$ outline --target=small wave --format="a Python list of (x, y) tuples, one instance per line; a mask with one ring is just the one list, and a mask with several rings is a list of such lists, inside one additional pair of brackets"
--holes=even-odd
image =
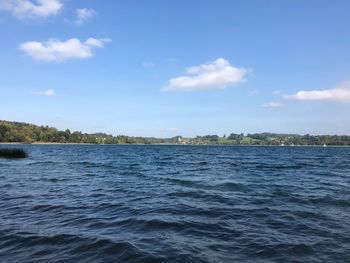
[(265, 258), (277, 258), (279, 257), (284, 258), (284, 255), (296, 256), (298, 257), (308, 255), (312, 255), (314, 252), (313, 246), (308, 244), (300, 243), (298, 244), (284, 244), (268, 245), (260, 246), (260, 250), (258, 247), (257, 250), (257, 255), (258, 255)]
[(232, 205), (235, 203), (231, 198), (220, 195), (216, 193), (212, 193), (203, 190), (197, 189), (198, 190), (183, 191), (179, 191), (168, 193), (167, 196), (182, 198), (197, 199), (202, 201), (200, 202), (205, 202), (219, 204)]
[(325, 196), (323, 197), (309, 198), (308, 201), (309, 203), (316, 204), (326, 204), (331, 205), (337, 207), (337, 206), (344, 207), (350, 207), (350, 200), (348, 199), (340, 199), (329, 196)]
[(289, 197), (293, 198), (295, 196), (293, 196), (291, 191), (286, 188), (287, 189), (281, 188), (276, 188), (278, 189), (274, 189), (271, 194), (271, 197), (281, 198), (282, 197)]
[(85, 173), (81, 176), (92, 177), (97, 176), (97, 174), (93, 173)]
[(34, 162), (28, 163), (29, 166), (32, 166), (41, 165), (39, 166), (43, 165), (47, 166), (48, 165), (55, 165), (60, 163), (61, 162), (53, 161), (36, 161)]
[(40, 204), (42, 205), (37, 205), (31, 208), (31, 210), (39, 212), (46, 212), (54, 210), (62, 210), (66, 208), (64, 205), (58, 205), (44, 204)]
[(204, 166), (209, 164), (209, 162), (205, 161), (201, 161), (193, 164), (196, 165)]
[(244, 192), (248, 190), (248, 187), (245, 185), (241, 183), (228, 182), (224, 183), (211, 186), (216, 190), (225, 191)]
[(184, 224), (183, 222), (175, 221), (165, 221), (157, 219), (148, 220), (140, 219), (129, 218), (127, 219), (116, 222), (114, 222), (120, 226), (137, 227), (141, 229), (149, 229), (156, 230), (169, 229), (167, 230), (174, 229), (180, 229), (182, 228)]
[(97, 164), (96, 162), (84, 161), (81, 161), (77, 162), (70, 162), (67, 164), (76, 165), (97, 165)]
[(169, 156), (170, 157), (162, 157), (157, 160), (161, 161), (169, 161), (174, 160), (174, 158)]
[(149, 178), (151, 177), (147, 176), (143, 173), (138, 171), (133, 171), (127, 170), (125, 171), (121, 171), (119, 174), (122, 176), (130, 176), (141, 177), (145, 177)]
[(184, 186), (190, 187), (195, 186), (199, 187), (202, 186), (199, 182), (190, 180), (183, 179), (177, 178), (165, 178), (165, 180), (179, 185)]
[(167, 220), (155, 219), (141, 219), (130, 218), (115, 222), (112, 224), (124, 227), (132, 228), (136, 228), (140, 230), (148, 232), (151, 231), (169, 231), (182, 232), (190, 234), (198, 233), (204, 233), (209, 236), (214, 236), (219, 237), (224, 239), (228, 233), (232, 232), (238, 233), (237, 231), (233, 231), (229, 228), (217, 224), (198, 221), (182, 220), (177, 219), (172, 221)]
[(86, 161), (82, 161), (80, 162), (70, 162), (69, 164), (73, 166), (82, 166), (84, 168), (114, 168), (112, 164), (111, 163), (95, 162)]
[(203, 167), (193, 168), (188, 168), (183, 171), (188, 172), (192, 172), (190, 173), (196, 172), (200, 172), (209, 171), (210, 169), (210, 167), (202, 166)]
[[(9, 183), (7, 183), (3, 185), (0, 185), (1, 188), (3, 188), (7, 189), (13, 187), (13, 185)], [(1, 176), (0, 178), (1, 180)]]
[[(35, 258), (36, 261), (57, 262), (65, 262), (68, 256), (75, 261), (87, 261), (96, 262), (101, 260), (101, 256), (105, 260), (116, 262), (127, 262), (132, 260), (134, 262), (143, 262), (146, 258), (152, 262), (158, 262), (160, 259), (142, 251), (130, 242), (122, 241), (114, 241), (102, 238), (94, 238), (84, 237), (76, 235), (66, 234), (49, 235), (45, 236), (28, 233), (4, 234), (0, 239), (0, 244), (3, 253), (6, 253), (7, 260), (11, 261), (11, 257), (15, 261), (22, 258)], [(52, 257), (53, 253), (55, 256), (54, 260)]]
[(61, 177), (63, 178), (52, 178), (42, 177), (36, 180), (39, 181), (44, 181), (54, 183), (69, 181), (72, 179)]
[(255, 168), (260, 169), (275, 171), (288, 170), (288, 169), (295, 170), (301, 169), (305, 167), (305, 165), (280, 165), (272, 164), (264, 163), (266, 164), (262, 164), (255, 166)]
[(243, 184), (239, 183), (229, 182), (218, 184), (211, 185), (207, 184), (203, 184), (202, 181), (198, 181), (190, 180), (175, 178), (165, 178), (167, 181), (172, 182), (181, 186), (187, 187), (191, 187), (199, 189), (212, 190), (220, 191), (225, 192), (243, 192), (248, 190), (247, 186)]

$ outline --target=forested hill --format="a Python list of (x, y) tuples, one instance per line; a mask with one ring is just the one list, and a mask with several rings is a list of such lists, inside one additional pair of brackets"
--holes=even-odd
[(77, 131), (72, 132), (69, 130), (61, 131), (51, 127), (45, 126), (39, 126), (20, 122), (0, 121), (0, 142), (7, 142), (30, 143), (40, 142), (47, 143), (81, 143), (104, 144), (211, 144), (234, 145), (287, 145), (295, 146), (302, 145), (332, 145), (345, 146), (350, 145), (350, 136), (342, 135), (316, 135), (276, 134), (275, 133), (237, 134), (233, 133), (227, 136), (210, 135), (187, 138), (180, 136), (169, 138), (136, 137), (121, 135), (115, 136), (103, 133), (88, 134)]
[(11, 142), (32, 143), (37, 142), (60, 143), (81, 143), (104, 144), (113, 144), (136, 143), (163, 143), (163, 139), (123, 136), (124, 135), (114, 136), (103, 133), (89, 134), (76, 131), (72, 132), (68, 129), (61, 131), (51, 127), (45, 126), (39, 126), (31, 124), (19, 122), (1, 121), (0, 119), (0, 142)]

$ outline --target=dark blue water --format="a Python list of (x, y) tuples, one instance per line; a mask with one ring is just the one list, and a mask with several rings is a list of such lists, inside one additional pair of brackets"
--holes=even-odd
[(28, 159), (18, 160), (0, 159), (0, 262), (350, 262), (350, 148), (275, 147), (163, 146), (145, 146), (33, 145), (24, 146), (30, 155)]

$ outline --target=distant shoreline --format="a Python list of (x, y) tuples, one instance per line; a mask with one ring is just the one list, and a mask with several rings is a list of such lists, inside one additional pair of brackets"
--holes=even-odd
[(50, 145), (101, 144), (126, 145), (130, 144), (137, 145), (203, 145), (252, 146), (350, 146), (350, 135), (313, 135), (307, 134), (303, 135), (293, 134), (281, 134), (268, 132), (248, 134), (240, 133), (231, 133), (227, 135), (220, 136), (216, 134), (206, 135), (191, 137), (184, 137), (180, 135), (167, 138), (147, 137), (137, 136), (139, 137), (124, 135), (115, 135), (103, 133), (84, 133), (79, 131), (61, 130), (46, 126), (39, 126), (32, 124), (0, 120), (0, 141), (5, 142), (20, 142), (10, 144), (17, 144), (26, 143)]
[(189, 144), (167, 143), (153, 143), (149, 144), (135, 143), (127, 143), (109, 144), (105, 144), (83, 143), (69, 143), (47, 142), (35, 142), (31, 143), (17, 142), (0, 142), (0, 145), (88, 145), (100, 145), (104, 146), (113, 145), (124, 145), (122, 146), (128, 145), (132, 146), (133, 145), (144, 146), (157, 145), (162, 146), (160, 145), (167, 146), (224, 146), (231, 147), (229, 146), (242, 147), (278, 147), (282, 148), (285, 147), (289, 148), (308, 147), (318, 147), (322, 148), (333, 147), (350, 147), (350, 145), (329, 145), (325, 146), (321, 145), (283, 145), (285, 146), (279, 145), (257, 145), (251, 144), (247, 145), (243, 144), (238, 145), (236, 144)]

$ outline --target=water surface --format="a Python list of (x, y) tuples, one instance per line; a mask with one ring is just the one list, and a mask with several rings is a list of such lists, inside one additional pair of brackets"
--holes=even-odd
[(288, 147), (163, 146), (78, 145), (24, 145), (29, 154), (29, 158), (21, 160), (0, 159), (0, 262), (350, 262), (350, 148)]

